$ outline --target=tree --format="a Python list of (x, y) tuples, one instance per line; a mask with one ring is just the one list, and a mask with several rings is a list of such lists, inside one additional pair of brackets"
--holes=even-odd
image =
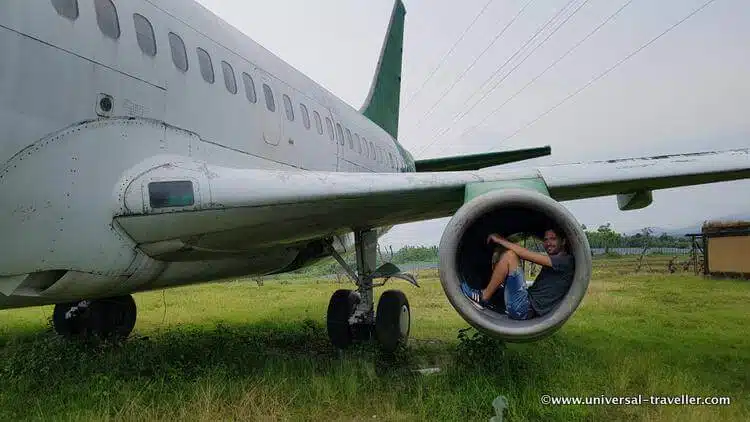
[(614, 232), (611, 227), (611, 223), (608, 222), (604, 225), (600, 225), (597, 230), (599, 240), (604, 247), (605, 253), (609, 253), (609, 248), (613, 246), (619, 245), (621, 240), (621, 234)]

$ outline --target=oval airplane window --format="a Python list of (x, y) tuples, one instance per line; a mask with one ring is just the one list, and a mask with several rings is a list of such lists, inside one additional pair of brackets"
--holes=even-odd
[(317, 130), (320, 135), (324, 134), (323, 133), (323, 130), (321, 118), (318, 112), (313, 110), (313, 114)]
[(222, 67), (224, 76), (225, 84), (226, 89), (232, 94), (237, 94), (237, 85), (235, 75), (233, 69), (229, 63), (222, 61)]
[(309, 130), (311, 127), (310, 119), (308, 110), (306, 106), (304, 104), (300, 103), (300, 109), (302, 114), (303, 122), (304, 127)]
[(245, 87), (246, 97), (250, 103), (257, 103), (257, 96), (253, 80), (251, 76), (243, 72), (242, 76)]
[(350, 149), (353, 150), (354, 148), (354, 144), (351, 132), (347, 127), (346, 132), (346, 134)]
[(173, 62), (178, 69), (184, 72), (188, 71), (188, 60), (186, 51), (184, 43), (182, 39), (177, 35), (171, 32), (168, 34), (170, 45)]
[(267, 109), (272, 112), (275, 112), (275, 102), (273, 94), (271, 89), (269, 85), (265, 84), (263, 84), (264, 95), (266, 101)]
[(78, 4), (77, 0), (51, 0), (53, 6), (56, 10), (58, 14), (62, 16), (71, 20), (75, 20), (78, 18), (79, 14)]
[(215, 76), (211, 58), (208, 52), (203, 49), (199, 47), (196, 50), (198, 56), (199, 64), (202, 76), (205, 81), (211, 84), (215, 83)]
[(136, 13), (133, 16), (137, 40), (139, 46), (143, 53), (149, 56), (153, 57), (156, 55), (157, 51), (155, 36), (151, 23), (143, 16)]
[(332, 123), (330, 119), (331, 118), (326, 117), (326, 126), (327, 130), (330, 140), (334, 141), (334, 135)]
[(287, 119), (290, 121), (294, 121), (294, 113), (292, 103), (290, 98), (287, 94), (283, 94), (283, 100)]
[(344, 138), (342, 126), (341, 127), (340, 123), (336, 123), (336, 132), (337, 138), (340, 144), (340, 145), (344, 145)]
[(118, 39), (120, 35), (120, 30), (117, 12), (115, 6), (111, 0), (96, 0), (94, 1), (98, 25), (102, 32), (107, 36), (114, 39)]

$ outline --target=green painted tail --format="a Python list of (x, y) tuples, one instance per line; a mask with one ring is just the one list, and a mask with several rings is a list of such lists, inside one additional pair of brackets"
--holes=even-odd
[(369, 95), (360, 112), (389, 133), (393, 138), (397, 138), (398, 131), (403, 47), (404, 21), (406, 10), (401, 0), (396, 0), (376, 71)]

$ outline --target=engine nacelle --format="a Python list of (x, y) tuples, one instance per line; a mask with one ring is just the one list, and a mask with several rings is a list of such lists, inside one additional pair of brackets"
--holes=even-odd
[[(489, 192), (475, 198), (463, 205), (449, 222), (442, 236), (439, 248), (439, 274), (443, 288), (451, 304), (466, 321), (476, 328), (507, 341), (520, 342), (537, 340), (552, 334), (564, 324), (577, 308), (585, 295), (591, 274), (591, 254), (589, 244), (585, 234), (575, 217), (561, 204), (549, 197), (535, 191), (519, 189), (504, 189)], [(474, 288), (484, 288), (489, 281), (492, 273), (491, 262), (493, 247), (485, 242), (489, 233), (497, 233), (504, 236), (520, 233), (533, 234), (543, 238), (544, 229), (554, 225), (564, 231), (567, 238), (570, 252), (575, 258), (575, 276), (568, 293), (554, 309), (545, 315), (522, 321), (510, 319), (506, 314), (485, 309), (481, 311), (461, 292), (460, 284), (463, 279)]]

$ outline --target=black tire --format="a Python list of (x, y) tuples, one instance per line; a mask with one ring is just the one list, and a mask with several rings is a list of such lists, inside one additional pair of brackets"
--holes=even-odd
[(117, 340), (123, 340), (127, 338), (134, 328), (137, 316), (137, 310), (135, 302), (131, 295), (123, 296), (99, 300), (94, 302), (94, 315), (98, 314), (98, 327), (95, 327), (94, 334), (104, 338), (111, 338)]
[(80, 335), (83, 330), (83, 325), (79, 319), (66, 319), (65, 315), (70, 309), (78, 304), (78, 302), (72, 302), (70, 303), (56, 304), (54, 308), (52, 319), (54, 329), (57, 334), (63, 337), (68, 338), (74, 337)]
[(391, 353), (395, 352), (399, 347), (406, 344), (410, 330), (410, 310), (408, 300), (403, 292), (396, 290), (389, 290), (382, 294), (379, 301), (375, 321), (375, 330), (376, 338), (381, 348), (384, 352)]
[(85, 339), (109, 339), (122, 340), (128, 337), (134, 328), (137, 316), (136, 303), (130, 295), (91, 301), (88, 307), (76, 317), (71, 319), (65, 319), (65, 313), (80, 302), (75, 302), (55, 305), (53, 316), (53, 323), (55, 331), (60, 335), (67, 338), (81, 337)]
[(340, 349), (344, 349), (351, 345), (354, 336), (352, 328), (349, 323), (349, 319), (352, 315), (359, 300), (358, 296), (351, 290), (342, 289), (335, 292), (330, 299), (327, 314), (327, 329), (330, 340), (333, 345)]

